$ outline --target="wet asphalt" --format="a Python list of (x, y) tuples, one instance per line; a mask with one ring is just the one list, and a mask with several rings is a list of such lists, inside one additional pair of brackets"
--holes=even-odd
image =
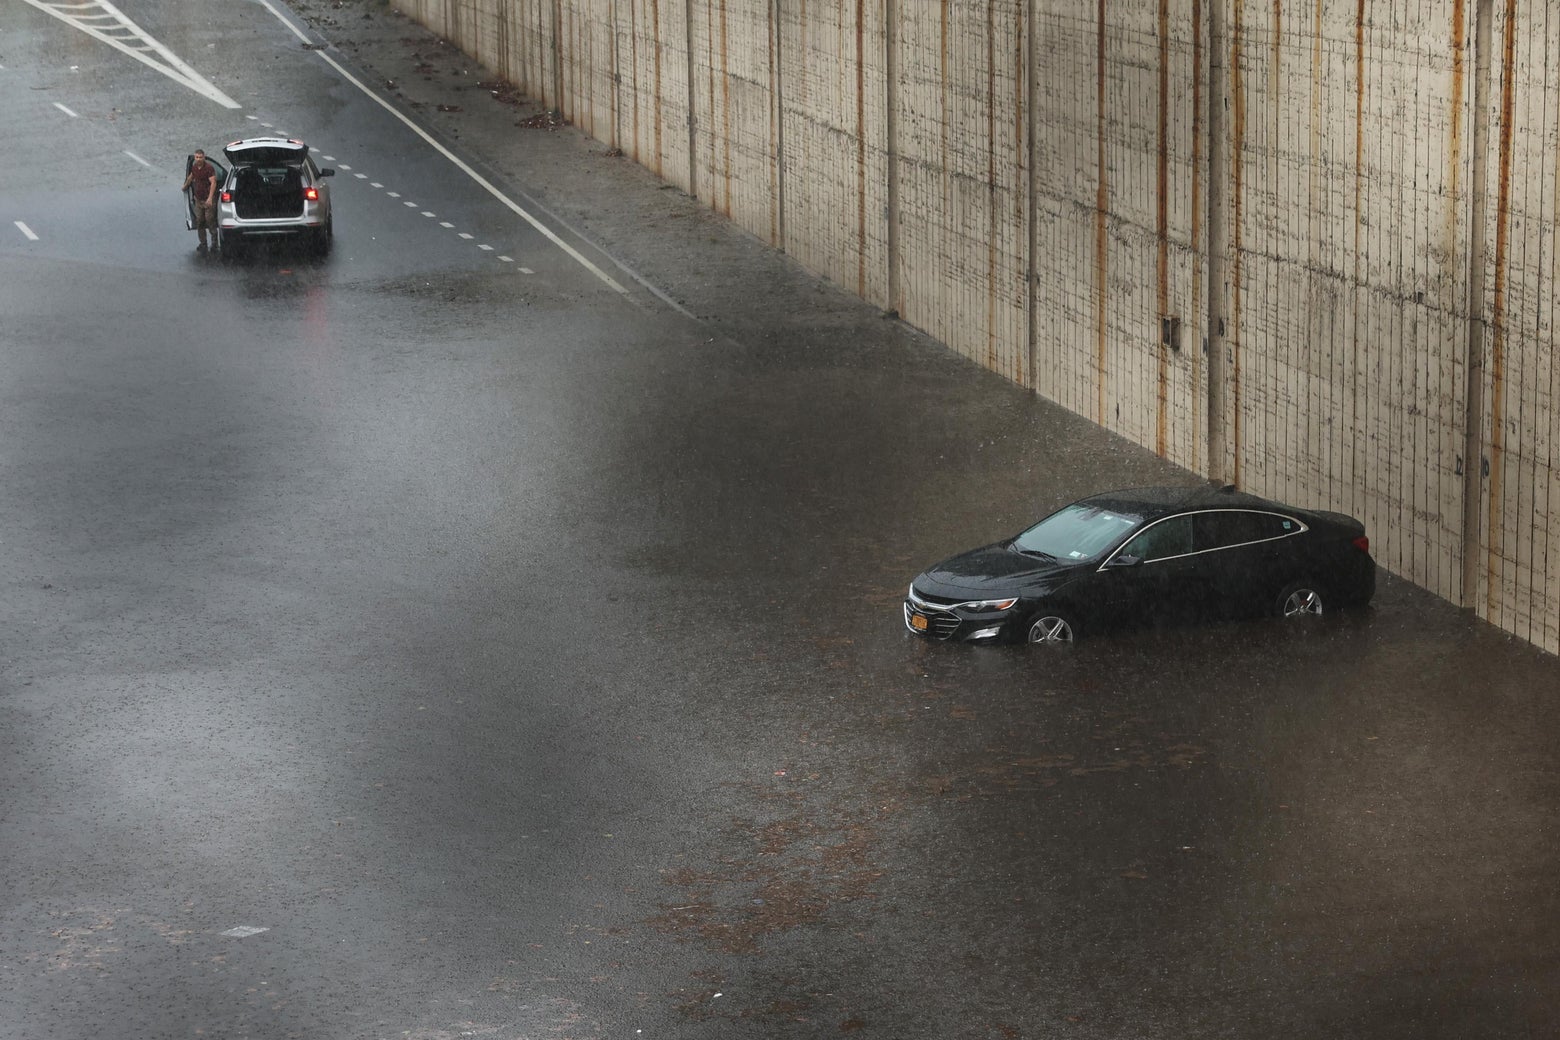
[[(1197, 479), (980, 369), (832, 287), (571, 128), (524, 128), (536, 109), (492, 96), (490, 76), (378, 3), (297, 5), (330, 56), (622, 286), (608, 286), (342, 77), (260, 4), (123, 1), (118, 7), (244, 105), (232, 113), (23, 4), (0, 11), (0, 120), (9, 141), (0, 169), (0, 1037), (620, 1037), (1507, 1038), (1560, 1032), (1559, 662), (1386, 575), (1372, 609), (1301, 626), (1262, 622), (1132, 632), (1053, 653), (927, 644), (903, 631), (898, 600), (918, 569), (1101, 488)], [(235, 263), (193, 252), (175, 188), (185, 151), (253, 132), (257, 122), (306, 137), (336, 164), (337, 246), (325, 261), (277, 248)]]

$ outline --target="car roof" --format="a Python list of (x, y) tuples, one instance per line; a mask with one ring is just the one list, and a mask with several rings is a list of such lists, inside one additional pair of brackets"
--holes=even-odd
[(1082, 501), (1089, 504), (1140, 515), (1149, 520), (1175, 513), (1204, 509), (1244, 509), (1275, 510), (1298, 515), (1304, 511), (1236, 490), (1233, 485), (1222, 486), (1196, 485), (1192, 486), (1156, 486), (1121, 489), (1090, 496)]
[(300, 139), (274, 137), (259, 137), (235, 140), (224, 146), (223, 153), (233, 163), (278, 163), (299, 162), (308, 154), (310, 147)]

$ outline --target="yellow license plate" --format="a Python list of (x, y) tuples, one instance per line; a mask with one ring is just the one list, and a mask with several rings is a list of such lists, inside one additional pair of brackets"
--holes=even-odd
[(920, 614), (912, 613), (910, 617), (910, 624), (912, 628), (922, 632), (928, 629), (928, 621), (926, 617)]

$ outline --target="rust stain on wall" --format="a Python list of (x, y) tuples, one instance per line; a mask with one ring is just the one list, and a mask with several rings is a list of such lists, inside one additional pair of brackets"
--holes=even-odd
[(1227, 338), (1231, 355), (1230, 367), (1233, 459), (1233, 484), (1241, 485), (1243, 466), (1242, 442), (1243, 426), (1241, 370), (1242, 347), (1241, 324), (1243, 201), (1243, 155), (1246, 117), (1246, 100), (1241, 63), (1243, 59), (1244, 0), (1234, 0), (1230, 68), (1231, 117), (1230, 162), (1231, 192), (1230, 211), (1231, 242), (1229, 274), (1231, 284), (1229, 331)]
[(511, 37), (509, 21), (509, 8), (501, 5), (496, 12), (496, 36), (495, 65), (504, 79), (512, 82), (515, 77), (510, 58), (510, 47)]
[(1492, 308), (1490, 369), (1490, 451), (1488, 496), (1489, 506), (1487, 572), (1487, 616), (1494, 619), (1501, 590), (1498, 575), (1504, 547), (1502, 495), (1503, 491), (1505, 352), (1505, 299), (1507, 258), (1509, 238), (1515, 66), (1516, 0), (1507, 0), (1505, 10), (1499, 155), (1500, 179), (1497, 196), (1496, 247), (1494, 261), (1494, 292)]
[[(1203, 106), (1203, 19), (1202, 0), (1192, 0), (1193, 76), (1192, 80), (1193, 98), (1192, 126), (1191, 210), (1192, 274), (1193, 301), (1199, 300), (1198, 291), (1202, 285), (1206, 245), (1202, 239), (1203, 199), (1201, 177), (1203, 156), (1202, 147), (1206, 124)], [(1192, 447), (1195, 452), (1201, 443), (1203, 409), (1195, 407), (1190, 409), (1192, 420)], [(1192, 384), (1195, 389), (1201, 386), (1203, 352), (1195, 342), (1192, 353)]]
[(857, 295), (865, 298), (867, 281), (867, 180), (865, 105), (865, 43), (864, 36), (865, 0), (855, 0), (855, 101), (858, 190), (857, 213), (858, 224), (857, 231), (858, 256)]
[(728, 8), (727, 0), (720, 0), (719, 7), (721, 90), (724, 186), (724, 203), (722, 211), (726, 217), (731, 217), (732, 208), (731, 117)]
[(1097, 104), (1097, 176), (1098, 180), (1095, 217), (1096, 347), (1097, 408), (1096, 422), (1106, 425), (1107, 311), (1107, 251), (1108, 241), (1107, 228), (1108, 186), (1106, 161), (1107, 55), (1106, 29), (1107, 23), (1107, 0), (1098, 0), (1096, 74)]
[(781, 139), (780, 134), (780, 124), (783, 117), (779, 71), (780, 50), (778, 42), (774, 3), (765, 4), (770, 59), (769, 68), (770, 101), (769, 152), (770, 189), (769, 193), (770, 225), (769, 241), (773, 245), (781, 245), (779, 227)]
[(661, 25), (659, 15), (659, 0), (650, 0), (651, 12), (651, 28), (654, 52), (654, 84), (653, 111), (654, 169), (658, 177), (664, 177), (663, 144), (663, 100), (661, 38)]
[(998, 256), (999, 252), (998, 183), (996, 145), (998, 99), (996, 95), (996, 54), (994, 4), (988, 3), (986, 7), (986, 89), (987, 208), (988, 230), (986, 235), (987, 253), (986, 298), (986, 368), (998, 372), (998, 339), (996, 315), (998, 292)]
[(1465, 82), (1466, 0), (1454, 0), (1453, 6), (1451, 39), (1452, 75), (1448, 153), (1448, 190), (1446, 250), (1449, 264), (1455, 262), (1456, 254), (1458, 214), (1458, 193), (1461, 162), (1461, 139)]
[[(707, 82), (706, 99), (708, 119), (701, 119), (698, 111), (696, 94), (692, 87), (692, 69), (698, 58), (690, 54), (690, 85), (688, 105), (691, 116), (690, 131), (690, 193), (699, 198), (699, 182), (696, 172), (699, 144), (707, 144), (709, 153), (704, 164), (710, 172), (716, 170), (715, 150), (718, 143), (713, 132), (716, 117), (717, 73), (719, 63), (716, 56), (716, 19), (705, 7), (703, 20), (706, 34), (705, 44), (707, 51), (705, 70)], [(721, 193), (712, 181), (705, 200), (712, 211), (719, 213)], [(686, 16), (691, 19), (694, 14), (694, 6), (689, 4), (684, 7)], [(690, 31), (688, 38), (691, 50), (694, 35)]]
[[(1156, 182), (1156, 225), (1157, 247), (1156, 272), (1156, 300), (1158, 317), (1162, 320), (1169, 314), (1168, 140), (1170, 72), (1169, 35), (1169, 0), (1160, 0), (1158, 14), (1158, 54), (1159, 70), (1158, 127)], [(1167, 454), (1168, 426), (1168, 391), (1170, 346), (1161, 338), (1158, 350), (1156, 436), (1155, 451), (1161, 458)]]
[(950, 99), (951, 79), (949, 63), (950, 0), (940, 0), (940, 13), (939, 71), (941, 96), (940, 133), (940, 166), (942, 181), (944, 212), (948, 217), (943, 222), (944, 236), (948, 234), (948, 226), (952, 218), (952, 174), (949, 145), (950, 123)]
[[(1360, 233), (1361, 225), (1362, 187), (1364, 175), (1363, 147), (1364, 135), (1364, 112), (1366, 92), (1365, 27), (1367, 0), (1357, 0), (1355, 31), (1356, 84), (1353, 197), (1354, 205), (1351, 257), (1355, 272), (1354, 283), (1359, 284), (1366, 275), (1361, 273)], [(1349, 433), (1356, 445), (1356, 458), (1359, 451), (1358, 444), (1362, 440), (1358, 427), (1360, 411), (1360, 389), (1363, 378), (1360, 370), (1359, 327), (1358, 314), (1350, 324), (1349, 373), (1350, 398)], [(1349, 480), (1358, 481), (1360, 477), (1357, 467), (1347, 475)], [(1355, 305), (1360, 306), (1357, 295)]]
[(633, 87), (632, 93), (631, 138), (633, 149), (633, 156), (637, 162), (643, 160), (640, 121), (641, 100), (639, 86), (638, 23), (637, 0), (628, 0), (631, 79)]

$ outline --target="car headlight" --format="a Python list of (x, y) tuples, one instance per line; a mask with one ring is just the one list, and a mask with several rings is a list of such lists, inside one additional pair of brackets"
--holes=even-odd
[(965, 602), (957, 605), (957, 609), (980, 613), (1008, 610), (1017, 603), (1019, 599), (1011, 598)]

